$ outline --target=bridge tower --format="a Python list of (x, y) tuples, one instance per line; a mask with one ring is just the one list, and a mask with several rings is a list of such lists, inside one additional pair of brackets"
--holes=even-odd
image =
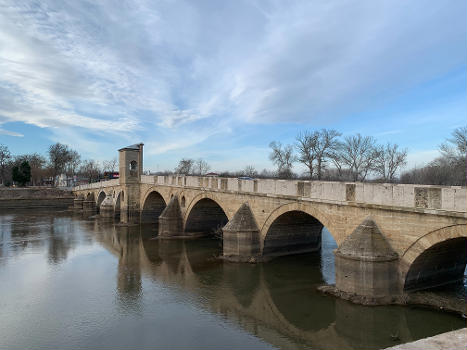
[(119, 183), (123, 190), (120, 206), (120, 219), (121, 223), (130, 224), (134, 224), (139, 223), (140, 215), (140, 187), (141, 177), (143, 170), (143, 143), (139, 143), (119, 149)]

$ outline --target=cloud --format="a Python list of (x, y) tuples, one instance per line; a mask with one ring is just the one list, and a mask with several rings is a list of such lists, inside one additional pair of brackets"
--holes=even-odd
[(24, 135), (23, 134), (12, 131), (6, 130), (2, 128), (0, 128), (0, 134), (5, 135), (16, 137), (24, 137)]
[(93, 143), (112, 143), (115, 138), (153, 141), (155, 154), (202, 143), (215, 135), (226, 133), (238, 123), (269, 123), (284, 122), (309, 123), (340, 118), (366, 109), (417, 85), (448, 73), (466, 63), (465, 36), (465, 2), (433, 3), (427, 7), (425, 1), (337, 1), (315, 2), (306, 0), (285, 2), (269, 1), (118, 1), (32, 1), (23, 3), (6, 0), (0, 8), (0, 122), (21, 122), (55, 130), (52, 134), (57, 139), (61, 129), (65, 135), (80, 134), (74, 138), (87, 142), (89, 150), (99, 147)]

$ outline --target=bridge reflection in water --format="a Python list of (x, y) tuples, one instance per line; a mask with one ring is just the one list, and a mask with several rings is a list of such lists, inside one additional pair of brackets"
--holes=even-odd
[(218, 259), (222, 252), (222, 241), (208, 238), (193, 240), (163, 240), (154, 238), (154, 226), (145, 225), (130, 227), (122, 227), (95, 221), (89, 228), (98, 242), (118, 258), (117, 288), (119, 305), (128, 312), (139, 312), (144, 278), (163, 283), (188, 293), (204, 309), (219, 315), (272, 345), (283, 348), (310, 348), (368, 349), (383, 348), (402, 342), (406, 342), (433, 335), (431, 328), (427, 328), (427, 320), (434, 321), (439, 332), (452, 330), (452, 316), (427, 310), (414, 311), (409, 308), (392, 306), (365, 307), (319, 294), (316, 290), (317, 286), (326, 282), (332, 282), (334, 277), (332, 251), (335, 247), (335, 242), (324, 233), (321, 252), (280, 258), (265, 264), (248, 264), (228, 263)]

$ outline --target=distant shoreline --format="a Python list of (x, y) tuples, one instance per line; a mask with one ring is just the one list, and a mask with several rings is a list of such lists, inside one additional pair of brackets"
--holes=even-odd
[(22, 209), (45, 208), (49, 208), (66, 209), (73, 205), (73, 201), (74, 197), (71, 191), (54, 188), (33, 187), (27, 188), (0, 188), (0, 210), (5, 209)]

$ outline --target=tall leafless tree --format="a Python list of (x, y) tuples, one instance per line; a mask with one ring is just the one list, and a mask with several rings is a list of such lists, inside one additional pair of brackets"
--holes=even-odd
[(195, 174), (201, 176), (206, 174), (210, 169), (210, 167), (208, 163), (204, 160), (200, 158), (201, 159), (196, 160), (194, 167)]
[(452, 133), (452, 137), (446, 140), (447, 141), (440, 145), (440, 150), (443, 156), (447, 158), (465, 158), (467, 155), (467, 127), (460, 127), (455, 129)]
[(251, 178), (257, 177), (258, 173), (254, 166), (253, 165), (249, 165), (247, 166), (246, 166), (242, 173), (243, 176), (253, 177)]
[(52, 171), (52, 175), (54, 180), (54, 184), (55, 186), (56, 177), (65, 171), (67, 163), (69, 163), (71, 159), (71, 151), (68, 146), (60, 143), (55, 144), (50, 146), (48, 151), (49, 157), (50, 166)]
[(371, 171), (375, 163), (376, 151), (375, 146), (376, 142), (374, 138), (370, 136), (363, 136), (359, 134), (345, 137), (340, 149), (339, 155), (341, 163), (351, 171), (353, 181), (364, 181), (369, 172)]
[(107, 161), (103, 161), (102, 166), (102, 170), (105, 172), (115, 172), (117, 169), (118, 162), (116, 157), (115, 157), (112, 159)]
[(317, 167), (317, 177), (320, 181), (322, 177), (322, 172), (325, 165), (333, 155), (338, 148), (339, 144), (338, 138), (342, 134), (332, 129), (323, 129), (317, 132), (316, 142), (314, 144), (314, 152), (316, 155)]
[(376, 148), (375, 157), (374, 167), (373, 168), (376, 174), (383, 180), (389, 182), (394, 182), (396, 179), (396, 175), (399, 170), (406, 164), (407, 154), (407, 149), (398, 150), (398, 145), (389, 143), (384, 146), (380, 146)]
[(314, 150), (317, 140), (317, 133), (311, 133), (306, 131), (300, 133), (296, 138), (296, 147), (298, 151), (297, 161), (303, 164), (308, 168), (309, 176), (311, 178), (313, 178), (314, 172), (314, 165), (316, 158), (316, 154)]
[(196, 162), (192, 159), (184, 158), (180, 160), (178, 165), (175, 169), (175, 173), (180, 174), (188, 175), (192, 173), (194, 164)]
[[(467, 127), (458, 127), (451, 133), (452, 137), (442, 144), (440, 146), (441, 156), (449, 163), (449, 167), (451, 172), (450, 176), (452, 179), (452, 184), (459, 185), (466, 185), (467, 171)], [(440, 158), (434, 161), (440, 163)]]
[(295, 157), (293, 153), (293, 148), (290, 144), (283, 147), (280, 142), (272, 141), (269, 146), (272, 150), (269, 157), (272, 162), (277, 166), (278, 170), (278, 176), (281, 178), (291, 178), (293, 174), (292, 171), (293, 164), (295, 161)]
[(85, 160), (82, 164), (80, 168), (80, 173), (81, 173), (88, 178), (89, 183), (99, 180), (100, 172), (100, 167), (98, 162), (94, 160), (90, 159), (92, 160)]

